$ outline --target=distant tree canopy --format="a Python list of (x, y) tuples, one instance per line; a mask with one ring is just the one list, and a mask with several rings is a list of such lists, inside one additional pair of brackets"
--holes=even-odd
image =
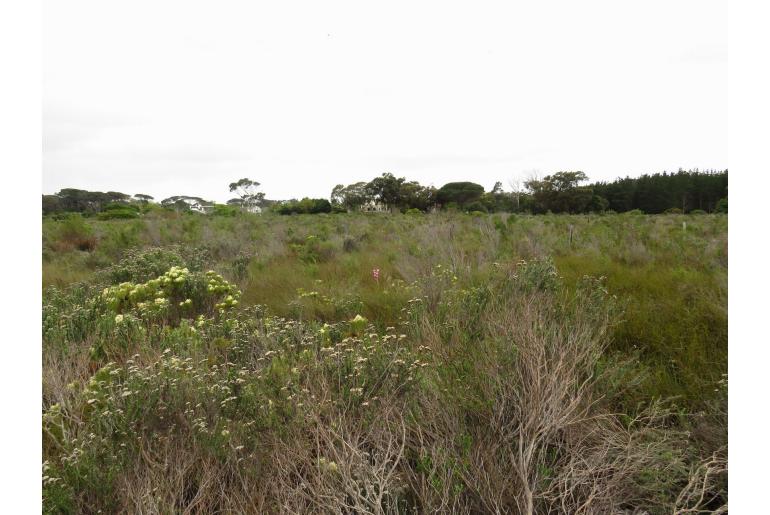
[(111, 191), (107, 192), (90, 191), (71, 188), (66, 188), (53, 195), (43, 195), (43, 214), (49, 214), (61, 212), (97, 213), (102, 211), (107, 204), (116, 202), (128, 204), (131, 198), (130, 195), (118, 192)]
[(341, 206), (348, 210), (356, 210), (371, 200), (371, 198), (368, 192), (366, 182), (359, 182), (346, 186), (339, 184), (332, 190), (331, 199), (332, 204)]
[[(621, 212), (636, 210), (650, 214), (700, 211), (726, 213), (728, 204), (728, 171), (679, 170), (675, 173), (646, 174), (636, 178), (619, 178), (613, 181), (588, 184), (588, 176), (583, 171), (563, 171), (525, 182), (523, 191), (516, 182), (512, 193), (504, 191), (501, 182), (496, 182), (490, 191), (485, 192), (482, 185), (471, 182), (450, 182), (438, 189), (386, 173), (368, 182), (358, 182), (348, 185), (337, 184), (332, 190), (330, 200), (306, 198), (282, 202), (265, 199), (264, 193), (257, 192), (258, 182), (245, 178), (229, 185), (238, 196), (227, 201), (227, 206), (247, 208), (253, 206), (270, 207), (281, 214), (355, 211), (370, 203), (380, 203), (391, 211), (427, 210), (454, 206), (465, 211), (500, 212), (560, 213)], [(42, 195), (43, 215), (67, 212), (79, 212), (88, 216), (103, 212), (108, 204), (116, 214), (115, 205), (136, 205), (146, 212), (153, 197), (145, 194), (128, 195), (120, 192), (95, 192), (66, 187), (54, 195)], [(191, 196), (172, 196), (161, 201), (160, 206), (181, 211), (198, 210), (215, 211), (213, 202)], [(136, 210), (122, 210), (123, 217), (129, 217)], [(218, 213), (236, 212), (219, 208)]]
[(727, 194), (728, 171), (679, 170), (675, 173), (646, 174), (636, 178), (620, 178), (610, 182), (599, 182), (587, 185), (580, 185), (588, 179), (583, 172), (560, 172), (541, 179), (534, 179), (526, 182), (527, 193), (522, 199), (522, 208), (537, 213), (550, 211), (556, 213), (578, 213), (611, 211), (622, 212), (637, 210), (650, 214), (682, 212), (688, 213), (698, 210), (709, 212), (726, 212)]
[(408, 181), (403, 177), (399, 178), (390, 173), (384, 173), (369, 182), (359, 182), (345, 186), (346, 185), (339, 184), (333, 188), (330, 198), (333, 206), (352, 211), (357, 210), (369, 203), (381, 203), (386, 209), (406, 211), (408, 209), (419, 209), (424, 211), (430, 209), (435, 203), (435, 188), (423, 186), (416, 181)]
[(637, 178), (628, 177), (610, 182), (599, 182), (592, 185), (595, 194), (605, 198), (609, 204), (609, 209), (620, 212), (638, 209), (651, 214), (662, 213), (671, 208), (679, 208), (685, 213), (698, 209), (714, 213), (719, 201), (727, 198), (728, 170), (720, 171), (704, 171), (694, 170), (686, 171), (681, 169), (675, 173), (647, 174)]
[(154, 198), (154, 197), (149, 195), (143, 194), (135, 194), (134, 197), (137, 200), (143, 203), (148, 203), (155, 199)]
[(436, 189), (432, 186), (422, 186), (416, 181), (410, 181), (406, 182), (402, 182), (399, 191), (400, 196), (399, 207), (404, 211), (411, 209), (418, 209), (422, 211), (427, 211), (435, 205), (436, 201)]
[(699, 209), (709, 212), (727, 212), (727, 171), (679, 171), (673, 174), (666, 173), (587, 184), (589, 178), (583, 171), (561, 171), (544, 177), (525, 181), (523, 191), (517, 182), (513, 192), (504, 192), (501, 181), (496, 182), (490, 192), (485, 192), (482, 185), (471, 182), (451, 182), (437, 189), (385, 173), (369, 182), (359, 182), (346, 186), (339, 184), (332, 190), (331, 201), (333, 206), (353, 211), (370, 202), (380, 202), (391, 210), (398, 209), (404, 212), (409, 209), (429, 210), (435, 207), (457, 207), (465, 211), (553, 213), (585, 213), (610, 211), (623, 212), (637, 209), (647, 213), (662, 213), (675, 207), (686, 213)]
[(589, 186), (580, 186), (579, 184), (589, 179), (583, 171), (575, 172), (560, 172), (547, 176), (541, 180), (533, 179), (526, 182), (525, 186), (531, 193), (534, 206), (539, 211), (551, 211), (555, 213), (581, 213), (586, 211), (593, 198), (593, 189)]
[(61, 205), (61, 199), (56, 195), (42, 195), (42, 209), (43, 215), (51, 214), (64, 211)]
[(478, 184), (470, 182), (452, 182), (446, 184), (437, 190), (436, 195), (436, 200), (441, 204), (445, 205), (450, 203), (454, 203), (461, 207), (465, 207), (466, 205), (479, 200), (484, 193), (484, 187)]
[(374, 179), (365, 186), (365, 190), (369, 198), (374, 201), (383, 203), (389, 209), (393, 209), (399, 207), (404, 203), (401, 194), (401, 185), (405, 182), (405, 178), (396, 178), (392, 173), (383, 173), (381, 176)]
[(250, 209), (261, 205), (265, 197), (265, 193), (256, 191), (260, 184), (259, 182), (247, 178), (243, 178), (238, 181), (229, 184), (229, 192), (234, 192), (238, 195), (241, 201), (241, 206), (245, 208)]
[(277, 206), (276, 211), (280, 214), (284, 215), (297, 214), (309, 214), (328, 213), (332, 212), (332, 206), (328, 199), (314, 199), (306, 197), (298, 201), (294, 200), (287, 201), (282, 203)]
[(514, 212), (518, 210), (519, 203), (515, 193), (508, 193), (503, 190), (502, 183), (497, 181), (490, 192), (485, 192), (480, 199), (480, 203), (486, 212)]

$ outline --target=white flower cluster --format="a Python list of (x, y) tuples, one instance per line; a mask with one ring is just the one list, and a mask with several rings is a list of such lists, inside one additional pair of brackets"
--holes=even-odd
[[(207, 271), (204, 276), (191, 273), (188, 268), (174, 266), (160, 277), (138, 284), (127, 282), (103, 289), (101, 300), (115, 315), (115, 324), (120, 325), (128, 323), (132, 313), (142, 318), (164, 316), (168, 316), (169, 310), (172, 306), (187, 313), (191, 313), (192, 308), (199, 304), (187, 296), (196, 290), (201, 280), (205, 281), (206, 291), (211, 297), (216, 297), (218, 301), (215, 305), (220, 314), (238, 305), (241, 293), (236, 287), (214, 271)], [(203, 327), (202, 317), (198, 317), (197, 326)]]
[(212, 270), (210, 270), (205, 273), (208, 280), (207, 292), (226, 295), (225, 299), (215, 305), (216, 309), (221, 313), (224, 313), (227, 309), (232, 308), (238, 305), (241, 293), (236, 286), (226, 281), (223, 277)]
[(319, 469), (333, 473), (338, 471), (338, 465), (333, 461), (328, 460), (324, 457), (318, 459)]

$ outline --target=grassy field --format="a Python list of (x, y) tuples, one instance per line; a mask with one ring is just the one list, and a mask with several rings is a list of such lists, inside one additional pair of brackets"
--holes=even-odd
[(44, 507), (47, 512), (160, 512), (555, 513), (714, 511), (726, 506), (727, 372), (727, 215), (568, 215), (364, 214), (210, 217), (156, 210), (137, 220), (98, 221), (76, 217), (43, 221), (43, 363)]

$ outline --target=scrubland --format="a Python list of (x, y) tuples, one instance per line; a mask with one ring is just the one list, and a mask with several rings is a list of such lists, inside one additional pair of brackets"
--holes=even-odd
[(205, 216), (156, 210), (137, 220), (45, 219), (43, 223), (43, 500), (46, 513), (666, 513), (706, 513), (727, 511), (727, 215), (554, 215), (378, 214)]

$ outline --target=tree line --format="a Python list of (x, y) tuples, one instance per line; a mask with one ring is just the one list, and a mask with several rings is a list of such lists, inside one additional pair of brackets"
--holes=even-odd
[(237, 195), (225, 204), (218, 204), (200, 197), (185, 195), (176, 195), (165, 198), (156, 204), (153, 196), (140, 193), (132, 195), (112, 191), (108, 192), (90, 191), (71, 188), (66, 188), (53, 195), (42, 195), (42, 209), (44, 215), (74, 212), (89, 215), (97, 214), (101, 218), (128, 218), (137, 217), (140, 212), (159, 206), (166, 209), (182, 212), (196, 211), (216, 214), (233, 215), (240, 210), (254, 211), (271, 204), (263, 192), (257, 191), (261, 183), (244, 177), (238, 181), (228, 184), (229, 192)]
[(612, 182), (598, 182), (592, 186), (595, 194), (607, 200), (608, 208), (618, 212), (622, 212), (637, 209), (650, 214), (672, 211), (690, 212), (694, 211), (727, 212), (728, 171), (702, 171), (694, 170), (688, 171), (680, 170), (675, 173), (647, 174), (634, 178), (617, 179)]
[(474, 182), (451, 182), (437, 189), (385, 173), (369, 182), (359, 182), (345, 186), (339, 183), (331, 192), (331, 208), (338, 206), (350, 211), (359, 210), (375, 203), (390, 211), (449, 209), (484, 212), (573, 213), (625, 212), (635, 210), (651, 214), (670, 212), (727, 212), (727, 193), (728, 171), (679, 170), (675, 173), (646, 174), (636, 178), (627, 177), (610, 182), (588, 183), (588, 176), (582, 171), (558, 172), (541, 178), (531, 178), (523, 183), (523, 189), (514, 185), (514, 191), (504, 191), (501, 182), (497, 182), (489, 192)]
[(229, 191), (238, 195), (223, 205), (199, 197), (180, 195), (166, 198), (155, 204), (153, 196), (145, 194), (128, 195), (120, 192), (95, 192), (70, 188), (63, 189), (54, 195), (42, 195), (43, 215), (66, 212), (95, 213), (104, 218), (130, 218), (153, 206), (179, 211), (196, 211), (231, 216), (242, 210), (254, 212), (269, 208), (279, 214), (309, 214), (357, 211), (386, 211), (395, 212), (443, 210), (455, 210), (468, 212), (565, 213), (590, 213), (639, 211), (651, 214), (666, 213), (727, 212), (728, 171), (679, 170), (675, 173), (646, 174), (635, 178), (619, 178), (611, 182), (588, 183), (588, 176), (582, 171), (562, 171), (540, 178), (531, 178), (523, 183), (523, 189), (514, 184), (513, 191), (504, 191), (502, 183), (497, 181), (489, 192), (482, 185), (471, 182), (451, 182), (437, 188), (386, 173), (369, 181), (335, 185), (329, 198), (308, 198), (279, 201), (266, 199), (264, 193), (257, 191), (261, 183), (247, 178), (229, 184)]

